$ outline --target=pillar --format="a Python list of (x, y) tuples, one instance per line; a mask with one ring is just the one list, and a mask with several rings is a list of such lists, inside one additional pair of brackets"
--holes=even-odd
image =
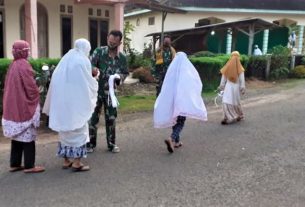
[(37, 0), (25, 0), (25, 35), (26, 41), (30, 44), (31, 52), (31, 56), (34, 58), (38, 58), (38, 46), (37, 23)]
[(227, 30), (227, 34), (226, 49), (226, 54), (231, 54), (232, 44), (232, 33), (231, 29), (229, 29)]
[[(123, 3), (118, 3), (114, 5), (114, 27), (116, 30), (120, 30), (123, 34), (124, 24), (124, 8), (125, 4)], [(122, 43), (119, 49), (120, 49), (121, 52), (123, 49), (123, 45)]]
[(299, 25), (299, 30), (298, 45), (298, 49), (297, 53), (300, 54), (302, 53), (303, 45), (304, 31), (304, 25)]
[(264, 55), (267, 54), (268, 46), (269, 35), (269, 31), (267, 28), (265, 31), (264, 29), (263, 40), (262, 52)]

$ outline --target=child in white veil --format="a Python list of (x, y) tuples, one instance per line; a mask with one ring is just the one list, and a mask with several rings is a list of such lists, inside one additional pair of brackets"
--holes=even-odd
[(202, 82), (196, 69), (188, 59), (186, 54), (182, 52), (178, 52), (176, 56), (170, 65), (166, 74), (161, 91), (155, 103), (154, 110), (154, 128), (163, 128), (172, 127), (173, 130), (170, 138), (166, 139), (165, 142), (170, 153), (174, 152), (174, 147), (178, 148), (182, 146), (180, 139), (180, 132), (182, 131), (186, 117), (197, 119), (203, 121), (207, 121), (207, 111), (201, 95), (202, 91)]

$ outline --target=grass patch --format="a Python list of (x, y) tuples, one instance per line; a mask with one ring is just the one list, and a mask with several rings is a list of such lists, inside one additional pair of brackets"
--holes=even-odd
[[(153, 109), (156, 98), (156, 97), (152, 95), (148, 96), (143, 96), (136, 95), (132, 96), (122, 96), (118, 97), (119, 102), (120, 104), (118, 109), (120, 113), (132, 113), (139, 112), (152, 111)], [(203, 94), (204, 100), (210, 99), (215, 97), (216, 93), (217, 92), (212, 91), (210, 92), (204, 92)]]
[(155, 96), (140, 96), (134, 95), (136, 96), (122, 96), (118, 98), (120, 104), (119, 109), (120, 112), (127, 113), (141, 112), (148, 111), (152, 111), (156, 98)]

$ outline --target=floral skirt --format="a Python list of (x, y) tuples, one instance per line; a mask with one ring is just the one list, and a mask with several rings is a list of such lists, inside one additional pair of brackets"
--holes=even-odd
[(86, 144), (79, 147), (64, 146), (59, 142), (58, 146), (58, 150), (57, 154), (59, 157), (66, 158), (85, 158), (87, 155), (87, 151)]
[(227, 104), (223, 103), (223, 108), (224, 120), (228, 123), (230, 123), (243, 119), (244, 117), (242, 110), (241, 105), (235, 105)]
[(40, 106), (38, 105), (35, 112), (33, 116), (30, 120), (22, 122), (17, 122), (9, 120), (4, 120), (6, 119), (2, 118), (2, 127), (4, 136), (12, 139), (13, 140), (21, 142), (31, 142), (36, 140), (37, 134), (37, 128), (39, 127), (40, 121)]

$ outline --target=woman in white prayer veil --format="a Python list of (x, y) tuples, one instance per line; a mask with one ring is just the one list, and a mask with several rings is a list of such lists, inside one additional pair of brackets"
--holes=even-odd
[(202, 82), (196, 69), (188, 59), (186, 54), (182, 52), (178, 52), (169, 67), (165, 77), (161, 91), (154, 105), (154, 128), (163, 128), (172, 127), (172, 133), (170, 138), (166, 139), (165, 143), (169, 152), (172, 153), (174, 149), (182, 146), (180, 139), (180, 132), (182, 131), (186, 117), (197, 119), (203, 121), (207, 121), (207, 111), (201, 95), (202, 91)]
[(91, 47), (89, 42), (85, 39), (79, 39), (75, 41), (75, 47), (65, 54), (57, 66), (53, 74), (44, 107), (43, 112), (49, 115), (49, 127), (59, 133), (58, 156), (64, 158), (63, 168), (67, 170), (70, 166), (75, 171), (86, 171), (90, 169), (89, 166), (85, 166), (81, 161), (81, 158), (86, 157), (87, 153), (86, 148), (86, 144), (89, 140), (89, 133), (88, 122), (94, 110), (96, 104), (97, 98), (98, 83), (92, 76), (92, 72), (90, 60), (88, 58)]

